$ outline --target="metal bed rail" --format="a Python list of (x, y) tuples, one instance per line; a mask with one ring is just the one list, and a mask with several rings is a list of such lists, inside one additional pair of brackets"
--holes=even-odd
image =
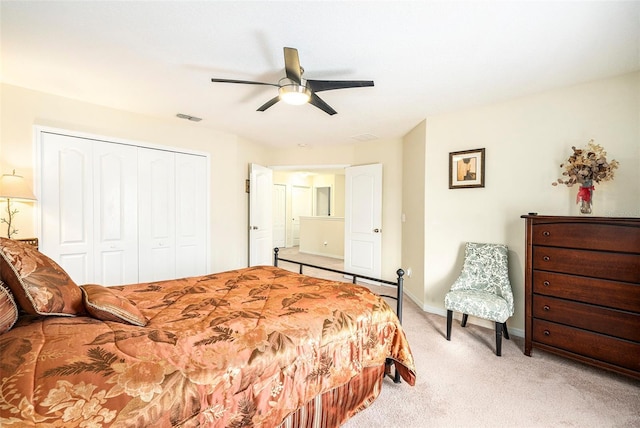
[[(403, 292), (404, 270), (400, 268), (396, 271), (397, 277), (396, 282), (367, 276), (311, 264), (294, 260), (279, 257), (279, 247), (274, 247), (274, 266), (278, 268), (278, 262), (281, 261), (299, 265), (299, 273), (303, 275), (303, 267), (307, 267), (331, 272), (346, 275), (352, 277), (352, 283), (356, 284), (358, 279), (362, 279), (382, 284), (391, 285), (397, 287), (396, 296), (379, 294), (380, 296), (390, 298), (396, 300), (396, 314), (401, 325), (402, 321), (403, 297)], [(400, 375), (396, 369), (393, 377), (390, 373), (390, 367), (394, 362), (387, 358), (386, 365), (386, 369), (385, 374), (391, 377), (395, 383), (401, 383)]]

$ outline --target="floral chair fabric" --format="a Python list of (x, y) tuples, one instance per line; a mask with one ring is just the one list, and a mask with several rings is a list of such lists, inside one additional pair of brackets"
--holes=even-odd
[(451, 322), (452, 312), (459, 312), (463, 314), (462, 326), (465, 326), (468, 315), (496, 322), (496, 327), (497, 352), (500, 356), (500, 340), (503, 330), (507, 339), (509, 334), (506, 328), (506, 320), (514, 314), (514, 304), (511, 286), (508, 275), (508, 251), (507, 246), (500, 244), (472, 243), (466, 243), (464, 264), (461, 273), (445, 297), (445, 307), (448, 312), (447, 339), (450, 340)]

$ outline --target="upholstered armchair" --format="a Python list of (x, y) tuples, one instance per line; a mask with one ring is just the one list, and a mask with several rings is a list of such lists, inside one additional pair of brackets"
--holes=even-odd
[(445, 307), (447, 311), (447, 340), (451, 340), (451, 326), (454, 311), (462, 313), (462, 327), (466, 326), (468, 315), (477, 317), (495, 322), (496, 348), (496, 356), (501, 356), (502, 335), (509, 340), (506, 320), (514, 314), (514, 306), (512, 290), (508, 275), (508, 253), (507, 246), (499, 244), (471, 243), (466, 243), (464, 264), (461, 273), (445, 297)]

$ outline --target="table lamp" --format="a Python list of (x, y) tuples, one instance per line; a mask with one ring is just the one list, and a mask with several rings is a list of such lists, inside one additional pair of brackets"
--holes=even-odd
[(36, 199), (33, 193), (26, 183), (23, 177), (15, 174), (15, 169), (12, 174), (3, 174), (0, 178), (0, 199), (7, 199), (7, 209), (8, 219), (4, 218), (0, 219), (0, 223), (7, 224), (7, 237), (10, 238), (19, 231), (12, 226), (12, 222), (15, 216), (19, 211), (16, 209), (11, 207), (11, 200), (18, 200), (35, 201)]

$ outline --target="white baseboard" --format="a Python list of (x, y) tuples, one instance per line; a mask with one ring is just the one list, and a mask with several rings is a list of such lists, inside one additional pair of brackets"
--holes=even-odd
[(326, 253), (322, 252), (308, 251), (299, 251), (300, 254), (306, 254), (318, 256), (327, 257), (342, 260), (344, 260), (344, 256), (339, 254)]
[[(442, 316), (446, 318), (447, 314), (447, 310), (442, 307), (434, 307), (426, 305), (421, 305), (417, 299), (410, 293), (405, 290), (405, 294), (415, 303), (419, 306), (422, 306), (422, 310), (426, 312)], [(470, 316), (468, 319), (469, 323), (492, 329), (494, 329), (495, 325), (493, 322)], [(524, 338), (524, 330), (511, 327), (508, 327), (509, 334), (518, 337)], [(461, 319), (462, 314), (454, 313), (454, 318)]]

